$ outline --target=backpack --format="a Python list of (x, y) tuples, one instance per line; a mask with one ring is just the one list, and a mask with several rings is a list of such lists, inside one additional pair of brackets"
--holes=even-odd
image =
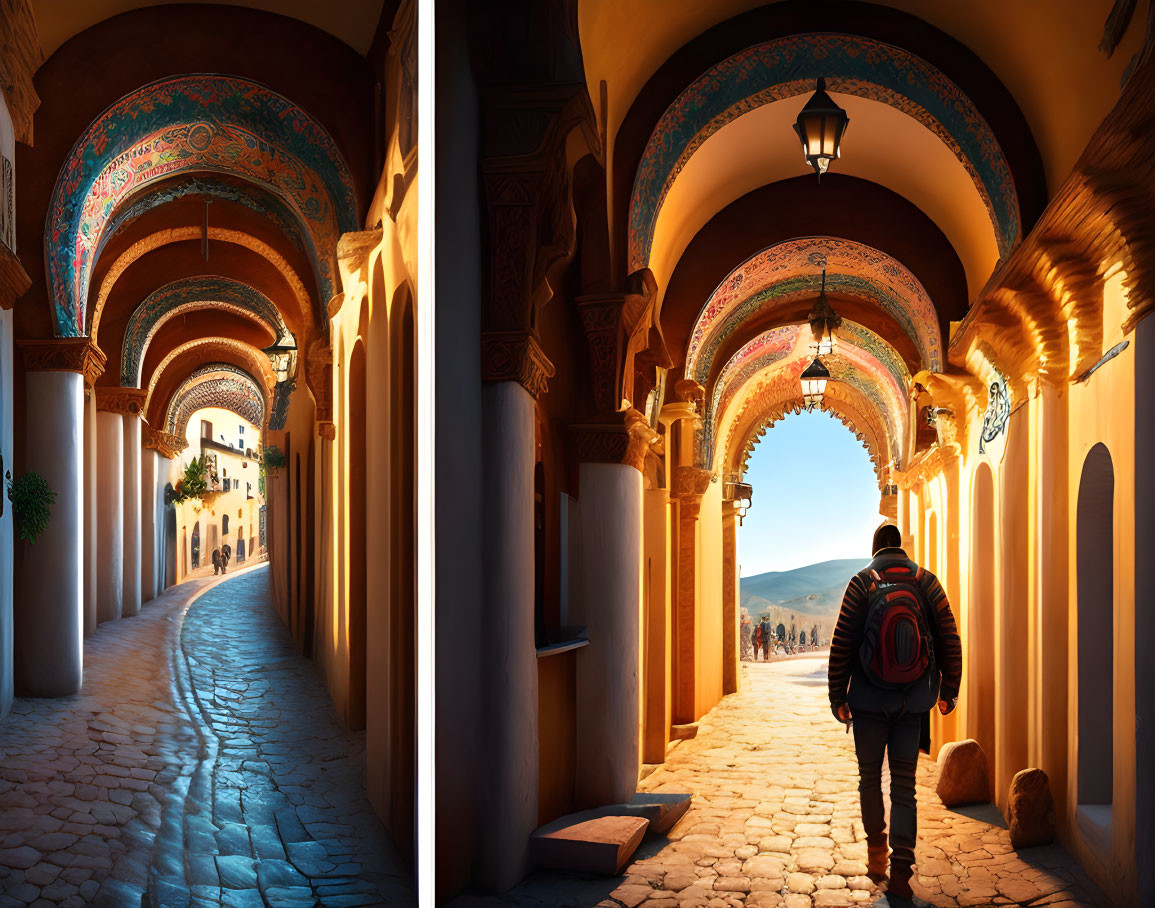
[(879, 688), (908, 690), (936, 669), (933, 638), (927, 617), (925, 598), (919, 583), (921, 570), (908, 561), (898, 561), (879, 570), (872, 568), (868, 571), (867, 612), (858, 653), (859, 663), (866, 678)]

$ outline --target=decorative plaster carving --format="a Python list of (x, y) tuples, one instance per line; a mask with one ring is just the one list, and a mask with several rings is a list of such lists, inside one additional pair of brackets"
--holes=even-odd
[(533, 332), (527, 331), (484, 332), (482, 336), (482, 381), (517, 381), (537, 400), (548, 391), (548, 380), (554, 376), (555, 370)]
[(25, 369), (29, 371), (71, 371), (83, 374), (87, 384), (93, 385), (103, 372), (106, 361), (105, 355), (90, 338), (61, 338), (49, 340), (17, 340), (17, 346), (22, 350)]
[(0, 240), (0, 309), (10, 310), (17, 299), (21, 297), (31, 286), (31, 280), (16, 255)]
[(315, 404), (314, 418), (319, 421), (332, 420), (332, 371), (333, 355), (331, 345), (320, 329), (314, 331), (308, 344), (305, 359), (305, 373), (306, 383), (313, 396)]
[(157, 451), (168, 459), (173, 459), (188, 446), (187, 440), (182, 436), (154, 429), (145, 424), (142, 428), (142, 444), (144, 448)]
[(95, 387), (96, 408), (101, 411), (118, 413), (143, 419), (147, 391), (143, 389), (132, 387)]
[(27, 0), (0, 0), (0, 84), (3, 88), (7, 108), (11, 117), (16, 140), (27, 145), (33, 145), (33, 115), (41, 103), (32, 80), (44, 59), (31, 6)]
[(332, 441), (336, 438), (336, 426), (332, 421), (326, 420), (318, 420), (316, 424), (319, 437), (325, 440)]

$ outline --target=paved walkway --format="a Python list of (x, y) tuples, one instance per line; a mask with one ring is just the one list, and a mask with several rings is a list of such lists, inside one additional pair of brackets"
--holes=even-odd
[(347, 906), (413, 904), (407, 873), (365, 800), (363, 781), (363, 734), (343, 731), (314, 664), (300, 658), (271, 606), (267, 566), (219, 578), (196, 579), (171, 590), (132, 619), (102, 625), (85, 646), (85, 689), (77, 696), (50, 700), (18, 699), (11, 715), (0, 723), (0, 906), (36, 905), (179, 906)]
[[(465, 899), (460, 904), (625, 908), (805, 908), (873, 903), (882, 895), (865, 876), (866, 846), (860, 818), (852, 740), (832, 718), (827, 704), (825, 652), (743, 667), (742, 691), (726, 698), (700, 721), (698, 737), (675, 745), (664, 764), (640, 783), (642, 790), (692, 792), (692, 808), (666, 838), (645, 842), (623, 877), (612, 879), (539, 872), (501, 899)], [(948, 811), (935, 796), (936, 763), (923, 757), (918, 772), (919, 840), (914, 888), (917, 896), (936, 906), (1024, 905), (1068, 908), (1109, 904), (1063, 849), (1049, 846), (1014, 852), (997, 811), (989, 807)]]

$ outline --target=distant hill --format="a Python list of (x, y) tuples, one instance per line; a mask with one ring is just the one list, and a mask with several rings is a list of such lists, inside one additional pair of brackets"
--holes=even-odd
[(870, 559), (838, 559), (805, 566), (790, 571), (772, 572), (740, 578), (740, 603), (756, 621), (763, 612), (770, 612), (776, 622), (782, 613), (794, 613), (832, 622), (837, 615), (846, 586), (851, 576), (866, 565)]

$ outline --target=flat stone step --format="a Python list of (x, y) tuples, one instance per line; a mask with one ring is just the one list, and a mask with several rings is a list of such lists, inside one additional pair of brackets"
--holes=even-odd
[(641, 842), (650, 823), (645, 817), (610, 815), (575, 821), (571, 818), (563, 818), (535, 831), (531, 838), (531, 858), (540, 866), (556, 869), (614, 875), (619, 874)]

